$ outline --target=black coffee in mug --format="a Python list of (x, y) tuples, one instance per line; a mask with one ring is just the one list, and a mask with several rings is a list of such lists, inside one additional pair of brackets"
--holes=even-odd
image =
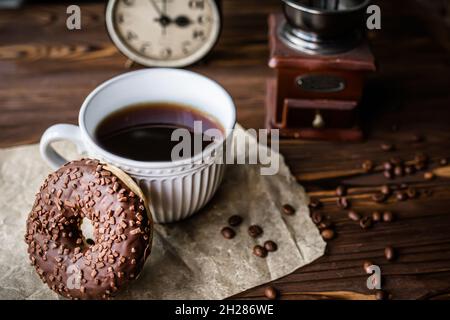
[[(186, 129), (190, 136), (191, 148), (191, 156), (195, 155), (194, 148), (194, 139), (201, 139), (201, 150), (203, 151), (206, 147), (212, 143), (211, 138), (205, 135), (205, 131), (209, 129), (218, 129), (223, 135), (223, 129), (219, 123), (211, 117), (191, 107), (179, 104), (169, 103), (142, 103), (128, 106), (110, 115), (100, 122), (95, 132), (95, 137), (98, 144), (106, 150), (112, 153), (125, 158), (140, 161), (172, 161), (172, 150), (181, 141), (172, 141), (172, 133), (177, 129)], [(202, 132), (194, 132), (194, 121), (201, 121), (202, 127)]]

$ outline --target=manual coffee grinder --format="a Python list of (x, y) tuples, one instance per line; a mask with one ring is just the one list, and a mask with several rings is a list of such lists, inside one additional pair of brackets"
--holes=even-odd
[(282, 0), (284, 14), (272, 14), (269, 18), (270, 59), (269, 66), (275, 70), (275, 78), (268, 80), (266, 110), (266, 126), (271, 129), (280, 129), (280, 136), (292, 138), (355, 141), (361, 140), (363, 136), (359, 123), (358, 111), (367, 74), (376, 70), (375, 60), (365, 35), (365, 17), (369, 0)]

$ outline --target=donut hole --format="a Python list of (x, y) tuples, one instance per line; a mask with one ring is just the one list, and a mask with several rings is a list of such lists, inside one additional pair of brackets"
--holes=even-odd
[(81, 223), (80, 228), (83, 238), (84, 243), (89, 246), (95, 245), (95, 241), (92, 239), (95, 239), (94, 232), (94, 227), (91, 220), (86, 217), (82, 219)]

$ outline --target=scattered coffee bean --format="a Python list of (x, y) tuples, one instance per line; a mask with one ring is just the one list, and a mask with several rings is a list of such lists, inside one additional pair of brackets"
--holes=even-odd
[(366, 260), (365, 262), (364, 260), (363, 267), (364, 271), (369, 274), (371, 272), (367, 269), (369, 269), (369, 267), (373, 265), (372, 261)]
[(336, 188), (336, 195), (340, 197), (345, 196), (346, 196), (347, 192), (347, 190), (345, 186), (341, 185)]
[(385, 257), (388, 261), (391, 261), (395, 259), (395, 249), (393, 247), (389, 246), (388, 246), (384, 249), (384, 253)]
[(391, 129), (392, 132), (397, 132), (398, 130), (398, 125), (396, 124), (392, 124)]
[(323, 231), (322, 229), (321, 235), (324, 240), (330, 240), (334, 238), (335, 234), (334, 230), (330, 229), (324, 229)]
[(397, 191), (396, 193), (396, 197), (398, 201), (404, 201), (408, 199), (408, 197), (406, 193), (402, 191)]
[(395, 166), (394, 170), (394, 174), (396, 177), (400, 177), (404, 176), (404, 170), (403, 166)]
[(387, 300), (389, 299), (389, 295), (386, 291), (382, 290), (377, 290), (377, 292), (375, 294), (375, 299), (378, 300)]
[(269, 240), (264, 243), (264, 248), (269, 252), (273, 252), (277, 250), (278, 248), (277, 244), (273, 241)]
[(408, 184), (404, 183), (401, 184), (396, 188), (401, 189), (407, 189), (408, 188)]
[(237, 215), (232, 215), (234, 216), (229, 217), (228, 222), (229, 225), (233, 227), (239, 226), (242, 222), (243, 220), (241, 216)]
[(372, 219), (374, 222), (378, 222), (381, 221), (382, 217), (381, 213), (378, 211), (374, 211), (372, 214)]
[(408, 197), (411, 199), (414, 199), (418, 197), (418, 192), (415, 188), (411, 187), (409, 187), (406, 192)]
[(352, 210), (348, 212), (348, 216), (351, 220), (355, 221), (359, 221), (361, 219), (361, 215), (355, 211), (353, 210)]
[(270, 300), (275, 300), (278, 296), (278, 292), (274, 287), (270, 286), (269, 286), (265, 288), (264, 293), (265, 297)]
[(422, 171), (426, 169), (427, 168), (427, 164), (424, 162), (419, 162), (414, 165), (414, 166), (417, 171)]
[(320, 230), (328, 229), (332, 227), (333, 227), (333, 223), (329, 220), (324, 220), (318, 225), (320, 226), (318, 226)]
[(439, 163), (441, 166), (445, 166), (448, 165), (448, 160), (447, 158), (444, 158), (440, 159)]
[(339, 197), (337, 200), (337, 204), (338, 208), (342, 209), (346, 209), (350, 207), (350, 201), (345, 197)]
[(374, 165), (373, 161), (369, 160), (365, 160), (362, 164), (362, 169), (366, 172), (370, 172), (374, 169)]
[(253, 249), (253, 254), (258, 257), (264, 258), (266, 257), (268, 253), (266, 249), (263, 247), (259, 245), (256, 245)]
[(224, 227), (223, 229), (222, 227), (221, 234), (222, 234), (224, 238), (229, 239), (231, 239), (235, 237), (235, 231), (229, 227)]
[(365, 216), (367, 217), (363, 217), (360, 221), (359, 223), (361, 227), (361, 228), (365, 230), (370, 228), (372, 226), (373, 222), (371, 217)]
[(390, 180), (394, 178), (392, 177), (394, 177), (392, 172), (390, 171), (384, 171), (384, 173), (383, 173), (385, 178)]
[(321, 223), (323, 219), (323, 217), (321, 213), (317, 212), (313, 212), (311, 216), (312, 221), (317, 225)]
[(381, 193), (387, 196), (391, 194), (391, 187), (390, 189), (389, 185), (383, 185), (381, 188)]
[(389, 171), (393, 169), (393, 167), (392, 163), (388, 162), (385, 162), (383, 165), (384, 170)]
[(383, 215), (382, 218), (384, 222), (392, 222), (394, 220), (394, 216), (392, 212), (390, 211), (386, 211), (382, 213), (384, 214)]
[(296, 210), (291, 205), (287, 204), (285, 204), (284, 206), (283, 204), (282, 210), (283, 208), (283, 213), (286, 215), (294, 215)]
[(403, 165), (403, 160), (398, 157), (392, 157), (390, 160), (391, 164), (394, 166), (399, 166)]
[(311, 198), (310, 200), (309, 207), (312, 209), (317, 209), (321, 207), (322, 207), (322, 203), (319, 199), (315, 198)]
[(378, 192), (372, 195), (372, 200), (378, 203), (382, 203), (386, 201), (386, 195), (382, 194), (384, 193)]
[(393, 151), (395, 149), (395, 145), (394, 145), (390, 143), (382, 143), (380, 146), (381, 149), (386, 152)]
[(263, 232), (263, 230), (260, 226), (256, 225), (251, 225), (248, 229), (248, 233), (251, 237), (255, 238), (261, 236)]
[(424, 175), (424, 179), (427, 180), (432, 180), (436, 177), (435, 176), (433, 172), (425, 172)]
[(414, 159), (416, 163), (427, 163), (428, 161), (428, 157), (425, 153), (421, 152), (420, 152), (416, 154)]
[(415, 167), (411, 165), (406, 165), (408, 166), (405, 166), (404, 170), (407, 175), (412, 175), (416, 172), (416, 168)]
[(417, 134), (413, 134), (410, 138), (409, 141), (415, 143), (422, 142), (426, 139), (425, 138), (422, 134), (415, 133)]

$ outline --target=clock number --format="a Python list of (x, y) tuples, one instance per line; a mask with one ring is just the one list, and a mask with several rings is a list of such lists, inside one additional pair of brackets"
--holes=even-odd
[(144, 42), (141, 46), (139, 51), (143, 54), (145, 54), (147, 50), (151, 45), (149, 42)]
[(189, 41), (184, 41), (182, 44), (182, 50), (183, 54), (187, 55), (187, 53), (188, 55), (190, 51), (189, 48), (191, 46), (191, 42)]
[(194, 30), (193, 34), (193, 38), (195, 39), (199, 38), (203, 40), (205, 39), (205, 34), (203, 30)]
[(128, 31), (126, 36), (127, 40), (131, 41), (132, 40), (137, 39), (137, 34), (132, 31)]
[(162, 50), (161, 54), (162, 58), (166, 58), (166, 59), (170, 57), (171, 57), (172, 53), (172, 49), (170, 48), (166, 48)]
[(203, 10), (205, 7), (205, 1), (203, 0), (190, 0), (189, 3), (189, 7), (192, 9), (198, 9)]
[(127, 6), (132, 6), (134, 4), (134, 0), (123, 0), (123, 3)]

